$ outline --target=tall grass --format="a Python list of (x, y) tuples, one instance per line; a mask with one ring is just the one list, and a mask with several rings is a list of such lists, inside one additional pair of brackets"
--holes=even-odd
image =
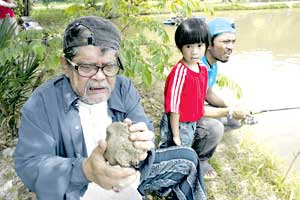
[(211, 162), (220, 176), (215, 181), (207, 181), (207, 188), (210, 199), (215, 200), (225, 199), (228, 200), (269, 200), (300, 200), (300, 176), (294, 173), (292, 174), (284, 181), (285, 173), (287, 169), (286, 163), (277, 156), (271, 153), (269, 149), (256, 143), (251, 137), (251, 132), (246, 128), (242, 128), (242, 129), (227, 133), (226, 132), (223, 140)]

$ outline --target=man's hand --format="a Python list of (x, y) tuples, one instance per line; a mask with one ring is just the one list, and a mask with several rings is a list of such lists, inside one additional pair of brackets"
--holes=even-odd
[(173, 139), (174, 143), (178, 146), (181, 146), (181, 141), (179, 136), (177, 136), (173, 137)]
[(239, 107), (235, 107), (233, 110), (233, 118), (238, 120), (243, 119), (245, 119), (247, 115), (250, 115), (250, 111)]
[(88, 180), (93, 182), (99, 185), (105, 189), (112, 189), (116, 188), (121, 189), (126, 187), (133, 183), (139, 176), (139, 172), (132, 168), (122, 168), (119, 166), (112, 166), (104, 159), (103, 154), (106, 148), (106, 141), (100, 141), (97, 147), (93, 151), (91, 155), (86, 159), (84, 160), (83, 165), (83, 170), (84, 174)]
[(144, 153), (140, 155), (140, 161), (145, 160), (148, 154), (147, 152), (150, 150), (155, 147), (153, 140), (154, 140), (154, 133), (148, 129), (145, 123), (143, 122), (141, 122), (134, 124), (131, 123), (133, 122), (129, 119), (127, 117), (124, 121), (124, 123), (128, 124), (129, 130), (131, 134), (130, 134), (129, 138), (133, 143), (135, 148), (140, 149), (142, 149)]

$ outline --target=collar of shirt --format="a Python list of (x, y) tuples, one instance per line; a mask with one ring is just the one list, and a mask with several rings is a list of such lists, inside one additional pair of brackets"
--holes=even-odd
[(206, 56), (203, 56), (201, 59), (204, 64), (206, 67), (208, 72), (217, 67), (217, 64), (216, 63), (212, 65), (209, 64), (207, 59)]

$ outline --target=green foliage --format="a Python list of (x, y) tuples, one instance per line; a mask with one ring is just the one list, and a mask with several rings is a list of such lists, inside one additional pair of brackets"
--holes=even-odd
[(84, 6), (79, 4), (75, 4), (71, 6), (70, 6), (64, 10), (65, 15), (67, 15), (67, 17), (69, 20), (69, 21), (76, 18), (84, 16), (102, 16), (103, 14), (99, 12), (99, 10), (95, 9), (98, 7)]
[(66, 15), (70, 16), (74, 16), (76, 13), (81, 12), (85, 10), (85, 7), (81, 5), (77, 4), (73, 4), (75, 5), (70, 6), (67, 8), (65, 10)]
[(212, 8), (216, 11), (224, 11), (229, 10), (227, 11), (234, 10), (251, 10), (268, 9), (278, 9), (289, 8), (289, 6), (288, 5), (284, 3), (270, 4), (265, 4), (253, 6), (243, 3), (231, 3), (229, 4), (217, 4)]
[(50, 0), (42, 0), (42, 4), (48, 9), (49, 8)]
[(37, 10), (32, 12), (32, 16), (34, 20), (38, 21), (41, 26), (50, 31), (47, 32), (50, 32), (58, 34), (62, 34), (63, 31), (67, 23), (71, 18), (68, 14), (61, 9), (50, 9), (46, 10)]
[[(31, 0), (26, 0), (26, 2), (24, 3), (25, 0), (14, 0), (14, 1), (17, 5), (17, 7), (12, 9), (14, 10), (14, 12), (17, 17), (17, 18), (21, 18), (20, 17), (25, 15), (32, 10), (32, 4), (33, 4)], [(28, 4), (27, 8), (30, 10), (24, 10), (26, 9), (25, 3), (28, 3)]]
[[(113, 19), (115, 23), (119, 25), (119, 27), (123, 34), (123, 39), (121, 56), (125, 65), (126, 69), (124, 72), (126, 76), (135, 77), (140, 77), (143, 82), (147, 87), (151, 86), (153, 80), (164, 77), (163, 71), (166, 66), (170, 66), (169, 60), (172, 54), (169, 44), (169, 37), (163, 26), (162, 21), (157, 21), (153, 18), (144, 16), (144, 14), (155, 10), (156, 11), (162, 10), (166, 5), (167, 1), (151, 2), (153, 1), (134, 1), (118, 0), (114, 1), (106, 0), (102, 0), (102, 6), (98, 8), (99, 15), (105, 18)], [(176, 0), (167, 2), (172, 4), (170, 5), (175, 5), (173, 12), (177, 13), (179, 12), (186, 16), (191, 16), (192, 12), (192, 8), (198, 6), (197, 1), (185, 1)]]
[(198, 10), (201, 8), (200, 3), (200, 1), (191, 0), (191, 1), (180, 0), (176, 0), (168, 3), (170, 3), (170, 5), (171, 11), (178, 14), (183, 15), (185, 17), (191, 16), (193, 11)]
[[(146, 86), (150, 86), (152, 83), (153, 77), (158, 78), (163, 78), (163, 71), (165, 67), (170, 65), (168, 61), (171, 55), (170, 47), (164, 44), (170, 40), (167, 34), (164, 30), (161, 24), (147, 17), (139, 18), (130, 17), (123, 19), (124, 25), (123, 31), (126, 32), (135, 32), (135, 35), (130, 35), (123, 39), (121, 56), (123, 59), (126, 70), (124, 71), (125, 75), (131, 77), (140, 76), (142, 81), (144, 82)], [(160, 38), (160, 40), (152, 39), (153, 38)], [(146, 30), (144, 32), (136, 30)], [(129, 30), (125, 31), (126, 27)], [(147, 32), (152, 34), (144, 33)], [(128, 26), (131, 24), (131, 27)]]
[(90, 8), (91, 7), (96, 8), (97, 4), (98, 1), (96, 0), (84, 0), (84, 3), (86, 8)]
[[(0, 124), (2, 130), (0, 136), (1, 143), (0, 144), (0, 149), (4, 147), (1, 145), (9, 146), (11, 141), (17, 135), (18, 122), (20, 115), (20, 109), (31, 93), (43, 80), (44, 76), (48, 73), (53, 71), (53, 69), (43, 67), (55, 63), (55, 66), (59, 62), (57, 48), (52, 48), (58, 45), (61, 46), (61, 40), (54, 37), (50, 38), (50, 37), (45, 38), (45, 33), (41, 31), (23, 31), (15, 38), (13, 38), (12, 29), (5, 20), (1, 26), (0, 33), (0, 82)], [(51, 55), (47, 56), (49, 52)]]
[(70, 21), (74, 18), (89, 15), (94, 15), (113, 20), (119, 27), (123, 36), (121, 56), (126, 69), (124, 72), (125, 75), (131, 77), (140, 77), (141, 81), (148, 87), (152, 84), (153, 80), (163, 78), (165, 74), (163, 74), (165, 67), (170, 66), (169, 60), (172, 56), (172, 52), (169, 43), (169, 37), (161, 21), (156, 21), (155, 18), (143, 16), (147, 13), (154, 12), (159, 12), (166, 7), (166, 4), (175, 5), (174, 9), (172, 11), (177, 14), (180, 13), (185, 16), (191, 16), (192, 10), (200, 7), (199, 1), (183, 1), (179, 0), (169, 1), (145, 1), (135, 0), (137, 1), (117, 0), (113, 1), (109, 0), (102, 0), (101, 2), (93, 1), (86, 1), (84, 6), (77, 4), (71, 6), (67, 8), (63, 12), (60, 10), (51, 9), (51, 12), (47, 11), (34, 12), (34, 18), (43, 26), (50, 28), (51, 23), (56, 25), (55, 30), (59, 30), (60, 35), (63, 31), (61, 27), (65, 27), (66, 21)]
[(8, 18), (4, 19), (2, 24), (0, 24), (0, 47), (3, 48), (7, 47), (9, 43), (9, 40), (12, 39), (13, 34), (15, 29), (14, 30), (14, 26), (9, 26), (9, 23), (7, 19)]
[(220, 88), (224, 88), (225, 87), (230, 89), (235, 92), (235, 95), (239, 100), (242, 96), (242, 90), (238, 84), (228, 77), (222, 74), (218, 73), (217, 78), (217, 83)]
[(49, 30), (32, 30), (28, 31), (24, 31), (20, 32), (18, 36), (20, 40), (19, 43), (22, 45), (20, 46), (24, 51), (28, 52), (33, 51), (34, 53), (37, 57), (39, 61), (40, 68), (44, 69), (49, 72), (56, 70), (59, 65), (60, 67), (60, 60), (62, 44), (62, 36), (59, 34), (54, 33)]
[(300, 8), (300, 3), (295, 3), (291, 6), (294, 8)]
[[(3, 139), (8, 140), (11, 136), (15, 136), (17, 128), (17, 122), (19, 118), (19, 111), (32, 87), (32, 81), (35, 77), (35, 75), (38, 65), (37, 58), (33, 52), (26, 52), (22, 51), (18, 53), (10, 54), (13, 50), (12, 49), (13, 47), (9, 45), (8, 41), (12, 38), (12, 34), (8, 35), (10, 29), (9, 25), (5, 22), (1, 27), (0, 32), (5, 37), (1, 37), (1, 43), (7, 45), (1, 46), (0, 53), (1, 60), (0, 63), (0, 108), (1, 112), (0, 117), (1, 126), (5, 134)], [(19, 49), (14, 48), (14, 52)]]
[(23, 0), (14, 0), (17, 5), (17, 7), (13, 9), (16, 16), (21, 17), (22, 16), (24, 11), (24, 7)]

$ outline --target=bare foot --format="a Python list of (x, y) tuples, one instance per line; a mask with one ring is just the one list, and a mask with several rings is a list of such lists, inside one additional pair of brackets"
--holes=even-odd
[(203, 170), (204, 175), (204, 179), (212, 179), (216, 178), (217, 174), (213, 167), (208, 163), (208, 160), (203, 160), (205, 161), (200, 161), (200, 165)]

